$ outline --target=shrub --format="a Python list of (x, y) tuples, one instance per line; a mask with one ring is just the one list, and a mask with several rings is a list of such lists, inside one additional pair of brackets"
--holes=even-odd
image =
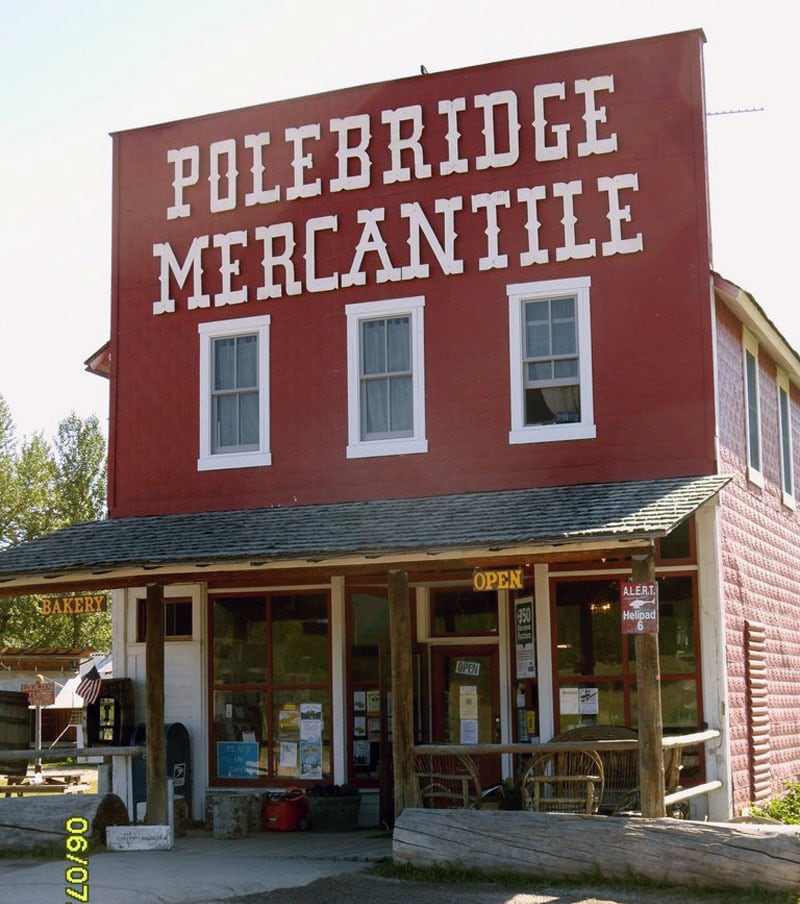
[(785, 824), (800, 825), (800, 780), (786, 783), (786, 793), (763, 804), (754, 804), (751, 809), (754, 815), (775, 819)]

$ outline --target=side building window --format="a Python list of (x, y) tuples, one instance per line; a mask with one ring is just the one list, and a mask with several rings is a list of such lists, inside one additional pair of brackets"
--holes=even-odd
[(759, 486), (763, 486), (760, 407), (759, 386), (758, 344), (755, 337), (745, 331), (743, 341), (746, 425), (747, 455), (747, 467), (748, 479)]
[(199, 421), (200, 425), (198, 471), (271, 465), (269, 438), (269, 315), (257, 317), (198, 324), (200, 355)]
[(348, 370), (348, 435), (347, 458), (354, 458), (427, 452), (424, 387), (424, 297), (412, 297), (379, 302), (346, 305)]
[(794, 471), (792, 433), (790, 384), (785, 373), (779, 371), (777, 381), (778, 407), (780, 438), (780, 455), (783, 504), (791, 508), (795, 508), (794, 485)]
[(590, 308), (590, 277), (508, 285), (511, 398), (511, 427), (508, 441), (512, 444), (595, 438), (596, 434), (593, 407)]

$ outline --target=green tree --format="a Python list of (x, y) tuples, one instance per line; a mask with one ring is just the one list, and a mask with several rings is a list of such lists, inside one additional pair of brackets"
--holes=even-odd
[(100, 430), (97, 416), (92, 416), (83, 421), (73, 412), (60, 422), (54, 443), (56, 470), (55, 486), (58, 514), (63, 524), (72, 524), (100, 519), (105, 514), (107, 477), (106, 444)]
[[(14, 423), (7, 405), (0, 395), (0, 548), (34, 539), (61, 527), (75, 523), (101, 519), (105, 512), (106, 466), (105, 442), (95, 416), (82, 420), (74, 412), (60, 422), (53, 446), (39, 433), (17, 444)], [(41, 616), (39, 596), (0, 598), (0, 646), (81, 647), (108, 650), (111, 646), (111, 612), (82, 616), (59, 615)]]

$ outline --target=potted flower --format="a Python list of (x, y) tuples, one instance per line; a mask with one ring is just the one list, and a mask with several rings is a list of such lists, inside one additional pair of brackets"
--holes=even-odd
[(309, 788), (306, 793), (312, 829), (321, 832), (342, 832), (355, 831), (358, 826), (360, 803), (360, 794), (357, 788), (349, 785), (319, 784)]

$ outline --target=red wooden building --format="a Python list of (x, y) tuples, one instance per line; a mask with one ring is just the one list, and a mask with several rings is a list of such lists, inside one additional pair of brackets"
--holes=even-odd
[[(707, 812), (722, 819), (800, 772), (800, 584), (794, 564), (799, 536), (795, 497), (800, 361), (752, 297), (711, 270), (701, 32), (693, 31), (369, 85), (114, 134), (112, 336), (102, 367), (111, 374), (109, 521), (74, 528), (0, 556), (0, 593), (35, 586), (115, 586), (115, 673), (132, 677), (144, 702), (144, 587), (160, 581), (167, 594), (166, 720), (186, 723), (193, 741), (196, 812), (208, 787), (266, 787), (322, 779), (359, 784), (367, 801), (378, 786), (389, 723), (387, 573), (400, 568), (410, 576), (416, 740), (534, 741), (583, 722), (637, 727), (633, 645), (620, 632), (620, 591), (635, 555), (654, 555), (659, 586), (662, 699), (665, 732), (718, 728), (721, 738), (696, 750), (685, 780), (720, 779)], [(522, 569), (496, 586), (472, 583), (475, 568)]]

